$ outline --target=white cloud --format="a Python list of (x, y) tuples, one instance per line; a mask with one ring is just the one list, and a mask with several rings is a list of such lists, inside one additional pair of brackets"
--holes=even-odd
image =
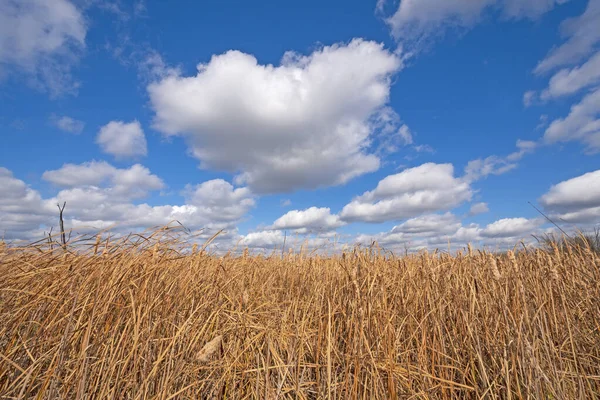
[(412, 133), (409, 127), (405, 124), (403, 124), (398, 131), (398, 134), (402, 140), (404, 144), (408, 145), (413, 143), (413, 140)]
[(505, 16), (517, 19), (523, 18), (536, 19), (547, 12), (553, 9), (557, 4), (559, 5), (567, 2), (570, 0), (504, 0), (502, 5)]
[(493, 155), (482, 159), (470, 160), (465, 168), (465, 180), (472, 182), (486, 177), (489, 175), (500, 175), (510, 171), (517, 167), (517, 162), (525, 156), (525, 155), (534, 151), (538, 145), (536, 142), (518, 139), (516, 144), (517, 150), (505, 157), (501, 157)]
[(469, 216), (473, 216), (489, 212), (489, 208), (486, 202), (481, 202), (472, 205), (469, 211)]
[(460, 222), (455, 215), (448, 212), (442, 215), (436, 214), (426, 215), (410, 219), (399, 225), (393, 227), (390, 233), (398, 233), (411, 234), (420, 236), (437, 235), (452, 233), (456, 231), (460, 226)]
[(512, 162), (517, 161), (523, 158), (526, 154), (531, 153), (539, 146), (539, 142), (518, 139), (516, 143), (517, 151), (513, 152), (506, 157), (507, 160)]
[(600, 222), (600, 169), (559, 183), (551, 187), (549, 191), (540, 198), (540, 202), (546, 210), (550, 212), (555, 216), (567, 222), (592, 224)]
[(9, 170), (0, 167), (0, 186), (7, 189), (0, 192), (0, 229), (6, 230), (8, 237), (41, 238), (41, 226), (56, 226), (56, 204), (66, 202), (65, 219), (67, 229), (73, 228), (78, 232), (88, 232), (114, 225), (114, 232), (126, 232), (166, 225), (176, 220), (191, 229), (207, 229), (208, 233), (220, 229), (235, 231), (235, 226), (255, 204), (254, 195), (246, 188), (235, 188), (229, 183), (219, 179), (205, 182), (196, 186), (188, 185), (185, 191), (186, 203), (178, 205), (151, 205), (138, 202), (164, 187), (164, 182), (145, 167), (137, 164), (128, 168), (120, 169), (104, 162), (91, 162), (78, 165), (66, 164), (60, 169), (43, 173), (43, 179), (62, 188), (54, 197), (44, 198), (24, 182), (15, 178)]
[(460, 179), (454, 177), (454, 167), (450, 164), (440, 164), (428, 163), (417, 167), (404, 170), (400, 173), (388, 176), (379, 182), (376, 188), (357, 197), (344, 207), (340, 215), (343, 221), (383, 222), (413, 217), (424, 213), (451, 209), (471, 199), (472, 191), (468, 183)]
[[(481, 21), (486, 11), (501, 10), (505, 18), (515, 19), (528, 18), (533, 19), (537, 18), (554, 7), (556, 3), (564, 3), (566, 0), (470, 0), (402, 0), (397, 10), (387, 21), (395, 38), (403, 42), (408, 42), (418, 46), (433, 36), (441, 36), (448, 29), (467, 29), (471, 28)], [(378, 3), (378, 10), (383, 10), (383, 5)]]
[(465, 244), (479, 242), (481, 239), (481, 230), (482, 230), (478, 224), (470, 224), (466, 226), (461, 226), (452, 236), (452, 240), (459, 242), (461, 244)]
[(535, 103), (537, 99), (537, 92), (533, 90), (532, 90), (525, 92), (523, 96), (523, 103), (525, 107), (529, 107)]
[(600, 0), (589, 0), (588, 5), (585, 11), (581, 16), (568, 19), (562, 22), (560, 29), (563, 37), (567, 38), (566, 42), (560, 46), (550, 51), (546, 58), (539, 62), (535, 69), (535, 73), (540, 74), (548, 72), (558, 67), (576, 63), (580, 61), (590, 54), (600, 40), (600, 12)]
[(413, 146), (413, 148), (416, 152), (421, 153), (435, 153), (435, 149), (434, 149), (429, 145), (425, 144), (423, 145), (419, 145)]
[(167, 135), (179, 135), (184, 137), (193, 155), (201, 161), (201, 167), (237, 173), (236, 183), (245, 183), (257, 193), (286, 192), (302, 188), (308, 189), (345, 183), (355, 177), (379, 169), (380, 161), (376, 155), (368, 153), (372, 138), (382, 129), (380, 116), (389, 117), (388, 102), (392, 76), (402, 68), (401, 60), (378, 43), (356, 39), (347, 44), (338, 44), (321, 48), (307, 56), (291, 52), (285, 54), (280, 65), (262, 65), (251, 55), (236, 51), (213, 56), (208, 63), (198, 65), (197, 76), (170, 76), (147, 87), (155, 114), (155, 127)]
[(104, 186), (83, 186), (61, 190), (52, 201), (53, 203), (66, 201), (70, 215), (81, 221), (101, 221), (118, 224), (119, 229), (124, 230), (162, 226), (176, 220), (191, 229), (203, 228), (218, 229), (231, 229), (234, 223), (243, 217), (255, 204), (251, 193), (245, 188), (234, 189), (232, 185), (222, 180), (208, 181), (196, 186), (187, 186), (186, 191), (186, 203), (181, 205), (163, 205), (151, 206), (147, 204), (134, 204), (132, 200), (146, 197), (152, 191), (160, 189), (162, 185), (152, 186), (149, 178), (138, 180), (133, 177), (137, 175), (143, 176), (133, 168)]
[(413, 144), (413, 133), (407, 125), (402, 122), (398, 114), (390, 107), (383, 107), (372, 119), (371, 129), (377, 132), (374, 138), (379, 142), (378, 146), (377, 153), (383, 155), (397, 152), (402, 147)]
[(544, 222), (543, 220), (539, 219), (513, 218), (504, 218), (487, 225), (481, 232), (481, 236), (487, 238), (514, 238), (533, 234)]
[(83, 130), (85, 125), (83, 121), (80, 121), (67, 116), (60, 117), (53, 115), (50, 119), (51, 123), (62, 131), (74, 134), (80, 134)]
[(121, 121), (111, 121), (100, 129), (95, 142), (99, 144), (103, 152), (110, 154), (118, 158), (130, 158), (138, 156), (145, 156), (147, 153), (147, 144), (145, 136), (140, 123), (136, 120), (129, 123)]
[(311, 231), (321, 232), (333, 230), (345, 224), (343, 223), (337, 215), (332, 215), (329, 208), (323, 208), (311, 207), (305, 210), (292, 210), (276, 220), (271, 227), (271, 229), (278, 230), (284, 230), (288, 229), (293, 230), (297, 230), (304, 233)]
[(563, 69), (556, 73), (550, 80), (548, 88), (542, 92), (541, 96), (542, 100), (546, 100), (576, 93), (582, 89), (600, 82), (600, 50), (581, 66), (570, 69)]
[(51, 215), (51, 210), (47, 209), (40, 194), (36, 191), (32, 189), (24, 182), (14, 177), (11, 171), (0, 166), (0, 186), (3, 190), (0, 191), (0, 235), (9, 239), (14, 238), (29, 237), (31, 232), (46, 222), (50, 221)]
[(388, 249), (401, 252), (406, 250), (411, 251), (422, 249), (432, 250), (441, 248), (455, 250), (463, 248), (470, 242), (478, 247), (485, 246), (508, 248), (512, 247), (520, 241), (530, 242), (534, 239), (531, 235), (543, 233), (540, 228), (545, 221), (538, 219), (512, 218), (502, 219), (489, 224), (484, 229), (477, 224), (462, 225), (455, 215), (448, 213), (441, 215), (428, 215), (412, 219), (394, 228), (388, 232), (384, 232), (373, 235), (357, 235), (353, 242), (365, 245), (374, 241)]
[(163, 79), (170, 76), (177, 76), (181, 71), (177, 68), (168, 66), (159, 53), (153, 49), (149, 49), (145, 50), (136, 50), (129, 56), (137, 66), (139, 77), (144, 81), (148, 82)]
[(277, 247), (283, 246), (285, 240), (287, 239), (283, 232), (274, 230), (276, 231), (267, 231), (251, 232), (246, 235), (241, 239), (240, 244), (242, 247), (259, 248), (271, 249)]
[(544, 142), (549, 143), (575, 141), (579, 141), (585, 144), (587, 152), (594, 153), (600, 151), (600, 88), (597, 89), (584, 97), (581, 102), (572, 106), (567, 117), (555, 120), (549, 125), (544, 134)]
[(205, 182), (194, 187), (190, 186), (186, 187), (186, 203), (195, 206), (197, 213), (203, 215), (205, 219), (221, 222), (236, 221), (240, 219), (251, 209), (255, 206), (254, 194), (247, 188), (234, 188), (230, 183), (220, 179), (216, 179)]
[(284, 244), (286, 249), (291, 249), (299, 250), (302, 246), (304, 250), (325, 247), (332, 244), (330, 240), (327, 236), (307, 236), (289, 235), (280, 230), (264, 230), (262, 231), (252, 232), (245, 235), (240, 238), (239, 243), (240, 247), (247, 247), (253, 249), (275, 250), (283, 248)]
[(517, 167), (517, 164), (511, 162), (505, 158), (503, 158), (496, 156), (489, 156), (484, 159), (470, 160), (465, 168), (465, 178), (469, 181), (474, 181), (488, 176), (489, 175), (500, 175), (512, 170)]
[(0, 75), (4, 72), (13, 72), (24, 73), (33, 80), (35, 84), (45, 88), (53, 95), (58, 95), (65, 92), (72, 92), (78, 88), (71, 75), (71, 69), (85, 45), (85, 39), (87, 30), (85, 20), (79, 9), (68, 0), (3, 0), (0, 4)]
[(150, 170), (140, 164), (136, 164), (127, 169), (119, 169), (103, 161), (93, 161), (80, 164), (64, 164), (60, 169), (47, 171), (43, 173), (42, 178), (47, 181), (61, 187), (70, 188), (79, 188), (87, 186), (92, 186), (96, 187), (105, 186), (110, 186), (113, 195), (124, 196), (127, 198), (138, 197), (143, 197), (150, 191), (159, 190), (164, 188), (165, 184), (158, 176), (151, 174)]
[(441, 35), (446, 28), (471, 27), (478, 22), (484, 9), (495, 2), (495, 0), (402, 0), (397, 10), (387, 21), (391, 29), (392, 34), (397, 40), (418, 42), (426, 39), (433, 34)]

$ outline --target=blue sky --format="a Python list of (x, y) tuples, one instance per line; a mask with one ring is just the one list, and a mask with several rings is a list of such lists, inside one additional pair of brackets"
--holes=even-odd
[(554, 229), (527, 202), (535, 204), (565, 229), (593, 229), (600, 221), (600, 0), (438, 0), (294, 2), (166, 2), (152, 1), (0, 0), (0, 230), (4, 238), (34, 240), (56, 224), (56, 203), (66, 201), (67, 228), (81, 234), (109, 227), (118, 234), (179, 221), (192, 230), (205, 228), (205, 236), (224, 228), (218, 245), (225, 249), (237, 243), (265, 251), (281, 246), (286, 235), (308, 240), (309, 246), (327, 246), (335, 240), (350, 244), (376, 240), (391, 249), (462, 246), (468, 242), (487, 247), (507, 246)]

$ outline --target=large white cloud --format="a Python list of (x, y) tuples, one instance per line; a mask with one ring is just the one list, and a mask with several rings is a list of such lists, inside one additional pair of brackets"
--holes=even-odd
[(331, 208), (323, 208), (311, 207), (305, 210), (292, 210), (285, 214), (274, 222), (271, 228), (277, 230), (282, 230), (289, 229), (301, 232), (315, 231), (317, 232), (333, 230), (345, 224), (343, 223), (337, 215), (332, 215), (330, 209)]
[(540, 198), (540, 202), (546, 210), (550, 212), (555, 216), (567, 222), (590, 224), (600, 223), (600, 169), (559, 183), (551, 187), (549, 191)]
[(73, 63), (77, 61), (80, 51), (85, 45), (85, 39), (87, 30), (85, 20), (79, 9), (71, 2), (67, 0), (1, 0), (0, 5), (0, 75), (16, 71), (23, 72), (33, 79), (38, 84), (49, 90), (52, 95), (56, 95), (76, 89), (77, 84), (73, 82), (70, 71)]
[(600, 39), (600, 11), (600, 0), (589, 0), (586, 10), (581, 16), (568, 19), (562, 22), (560, 30), (563, 37), (567, 39), (564, 44), (551, 50), (547, 56), (536, 65), (535, 72), (539, 74), (545, 73), (559, 67), (576, 63), (580, 61), (592, 53)]
[[(534, 19), (550, 10), (557, 4), (563, 3), (569, 0), (401, 0), (397, 10), (387, 20), (394, 37), (403, 42), (412, 42), (418, 46), (422, 41), (436, 35), (440, 36), (449, 28), (467, 29), (472, 27), (482, 20), (485, 11), (501, 10), (504, 17), (517, 19), (526, 18)], [(382, 9), (381, 2), (378, 9)]]
[(585, 144), (587, 152), (594, 153), (600, 151), (600, 88), (586, 95), (579, 103), (572, 106), (567, 117), (554, 120), (548, 127), (544, 134), (544, 142), (549, 143), (575, 141), (579, 141)]
[(101, 148), (103, 152), (110, 154), (118, 158), (130, 158), (138, 156), (145, 156), (147, 153), (147, 142), (143, 130), (139, 121), (135, 120), (128, 123), (121, 121), (112, 121), (102, 127), (97, 135), (96, 142)]
[(435, 211), (451, 209), (471, 199), (472, 191), (469, 183), (461, 179), (454, 177), (454, 169), (452, 164), (440, 164), (428, 163), (417, 167), (406, 169), (400, 173), (388, 176), (379, 182), (376, 188), (357, 197), (344, 207), (340, 215), (342, 220), (349, 221), (380, 222), (404, 219)]
[(392, 76), (402, 68), (401, 59), (377, 43), (356, 39), (348, 43), (323, 47), (306, 56), (291, 52), (285, 54), (280, 65), (261, 65), (254, 56), (235, 51), (213, 56), (208, 63), (198, 65), (198, 74), (188, 77), (173, 75), (147, 86), (155, 113), (154, 126), (167, 135), (178, 135), (184, 137), (194, 156), (200, 160), (202, 167), (238, 173), (236, 183), (245, 183), (256, 193), (282, 192), (342, 184), (355, 177), (379, 169), (380, 159), (369, 152), (371, 141), (377, 130), (395, 133), (405, 142), (410, 142), (406, 129), (394, 125), (400, 121), (389, 117), (390, 109), (385, 107), (388, 102)]

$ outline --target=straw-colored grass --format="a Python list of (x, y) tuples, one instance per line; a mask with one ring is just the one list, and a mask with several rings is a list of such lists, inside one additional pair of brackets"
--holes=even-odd
[(600, 257), (582, 247), (556, 248), (554, 252), (528, 251), (498, 255), (470, 251), (458, 256), (435, 253), (394, 257), (375, 249), (353, 251), (341, 256), (324, 257), (295, 254), (284, 256), (212, 256), (202, 252), (179, 254), (176, 242), (133, 244), (130, 240), (112, 243), (95, 242), (86, 253), (36, 247), (0, 250), (0, 398), (75, 399), (188, 399), (305, 399), (486, 398), (587, 399), (600, 397)]

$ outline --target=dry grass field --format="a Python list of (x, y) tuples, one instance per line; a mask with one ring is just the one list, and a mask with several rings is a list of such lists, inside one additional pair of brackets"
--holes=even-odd
[(196, 248), (184, 255), (176, 241), (137, 238), (111, 242), (92, 242), (87, 252), (73, 252), (39, 245), (18, 249), (0, 248), (0, 399), (319, 399), (490, 398), (583, 399), (600, 398), (600, 256), (581, 246), (556, 247), (554, 251), (524, 250), (495, 255), (466, 249), (462, 254), (427, 253), (395, 257), (375, 247), (328, 257), (300, 254), (264, 256), (213, 256)]

